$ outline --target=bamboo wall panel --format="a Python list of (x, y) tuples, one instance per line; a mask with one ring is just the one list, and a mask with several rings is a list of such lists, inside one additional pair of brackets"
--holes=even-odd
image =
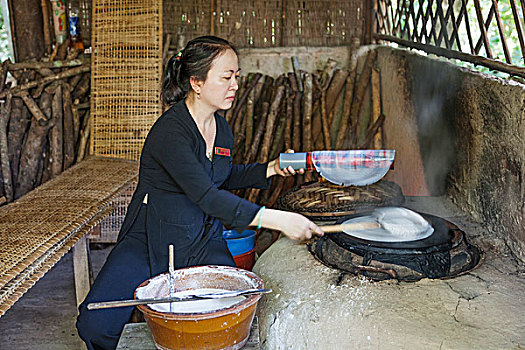
[(144, 140), (150, 128), (162, 111), (160, 96), (162, 69), (162, 2), (151, 0), (93, 0), (93, 7), (92, 55), (91, 142), (91, 154), (138, 160)]
[(211, 34), (227, 38), (240, 48), (255, 47), (310, 46), (333, 46), (350, 44), (353, 36), (357, 36), (364, 43), (365, 21), (365, 8), (368, 2), (364, 0), (353, 1), (335, 0), (304, 0), (300, 1), (284, 0), (265, 1), (257, 0), (184, 0), (180, 1), (170, 0), (164, 0), (164, 33), (171, 35), (171, 43), (179, 49), (188, 41), (196, 36)]
[(286, 6), (285, 39), (284, 46), (329, 46), (350, 45), (352, 37), (359, 37), (363, 43), (365, 20), (364, 16), (366, 1), (340, 1), (319, 0), (315, 1), (288, 1)]
[(265, 47), (278, 46), (281, 40), (282, 30), (282, 22), (281, 18), (282, 8), (282, 1), (232, 0), (215, 0), (216, 4), (214, 21), (211, 25), (215, 27), (214, 31), (216, 35), (230, 39), (237, 47)]
[(163, 12), (164, 16), (163, 21), (163, 29), (164, 33), (170, 33), (172, 37), (172, 43), (177, 44), (176, 40), (178, 32), (185, 37), (187, 33), (190, 37), (210, 34), (210, 23), (211, 19), (210, 2), (209, 0), (195, 0), (190, 2), (188, 1), (164, 1), (164, 5)]

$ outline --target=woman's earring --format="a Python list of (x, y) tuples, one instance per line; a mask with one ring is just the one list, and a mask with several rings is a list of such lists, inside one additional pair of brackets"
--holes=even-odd
[(197, 92), (197, 98), (200, 99), (200, 92)]

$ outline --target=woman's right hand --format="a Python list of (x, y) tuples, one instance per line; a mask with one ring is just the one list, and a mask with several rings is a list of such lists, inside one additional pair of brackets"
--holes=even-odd
[(311, 239), (315, 235), (319, 236), (323, 236), (324, 232), (314, 223), (302, 215), (296, 213), (290, 212), (281, 212), (283, 217), (282, 218), (282, 227), (280, 231), (292, 240), (303, 241)]
[[(262, 214), (262, 226), (271, 229), (279, 230), (290, 239), (298, 241), (303, 241), (311, 239), (313, 235), (323, 236), (323, 231), (314, 223), (302, 215), (296, 213), (271, 209), (266, 209)], [(255, 224), (258, 219), (258, 214), (252, 224)]]

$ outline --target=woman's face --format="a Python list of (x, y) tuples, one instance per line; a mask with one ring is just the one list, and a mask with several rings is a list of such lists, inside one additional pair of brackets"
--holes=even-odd
[(213, 61), (205, 81), (200, 84), (200, 97), (201, 101), (206, 103), (216, 110), (226, 110), (231, 108), (238, 86), (239, 71), (238, 58), (233, 50), (227, 50)]

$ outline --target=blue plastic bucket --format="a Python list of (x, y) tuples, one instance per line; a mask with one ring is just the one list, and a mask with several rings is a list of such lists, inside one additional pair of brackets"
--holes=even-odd
[(240, 255), (248, 252), (254, 248), (255, 244), (255, 238), (256, 232), (252, 230), (246, 230), (240, 233), (234, 230), (224, 230), (223, 233), (223, 237), (226, 241), (228, 247), (232, 256)]

